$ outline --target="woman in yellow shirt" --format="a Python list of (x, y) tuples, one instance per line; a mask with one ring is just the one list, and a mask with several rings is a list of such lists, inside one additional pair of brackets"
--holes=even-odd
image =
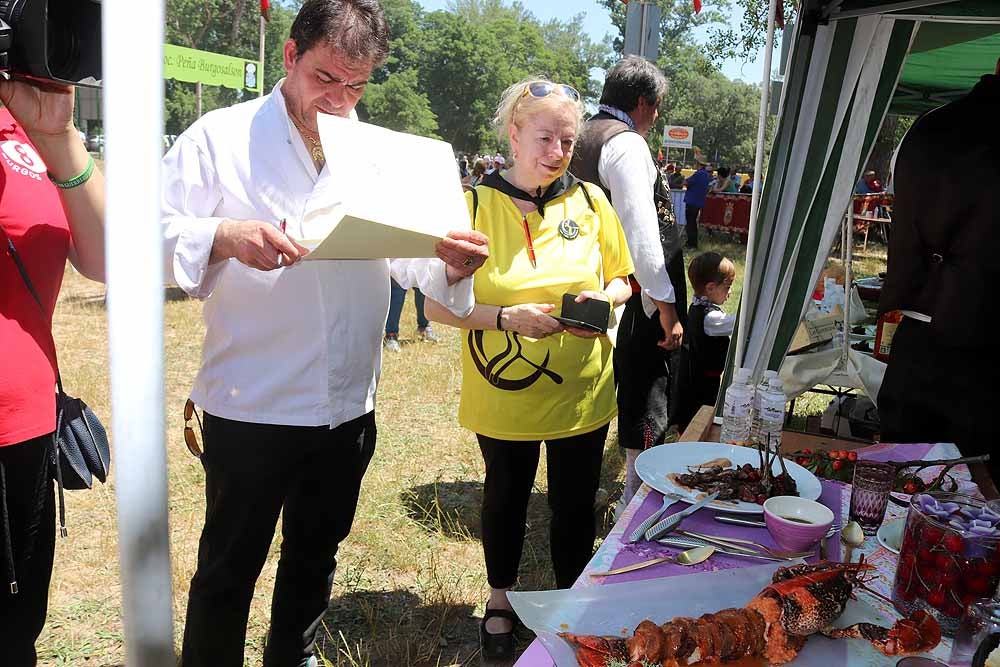
[(490, 257), (475, 276), (476, 308), (463, 320), (428, 300), (428, 317), (463, 330), (463, 377), (459, 422), (476, 433), (486, 468), (482, 521), (483, 548), (491, 591), (480, 632), (484, 658), (492, 660), (513, 659), (513, 614), (505, 594), (515, 582), (523, 544), (527, 506), (538, 463), (541, 441), (546, 443), (551, 552), (557, 587), (570, 587), (591, 557), (595, 535), (594, 503), (609, 423), (616, 413), (611, 341), (605, 335), (563, 325), (557, 319), (564, 294), (622, 304), (632, 295), (626, 277), (634, 270), (621, 224), (601, 188), (582, 183), (567, 172), (582, 119), (581, 97), (573, 88), (542, 79), (529, 79), (509, 87), (502, 97), (494, 121), (501, 141), (509, 141), (514, 165), (506, 172), (495, 171), (467, 195), (473, 227), (489, 236)]

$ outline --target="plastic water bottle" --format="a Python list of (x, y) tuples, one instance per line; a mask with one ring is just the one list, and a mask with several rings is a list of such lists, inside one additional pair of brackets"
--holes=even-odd
[(759, 384), (757, 385), (752, 404), (751, 430), (750, 439), (751, 443), (756, 444), (761, 442), (760, 411), (761, 413), (761, 400), (769, 385), (770, 380), (778, 377), (778, 372), (771, 370), (765, 370)]
[(723, 423), (719, 440), (724, 443), (747, 443), (750, 433), (750, 414), (753, 397), (753, 391), (751, 371), (747, 368), (740, 368), (736, 373), (732, 383), (727, 390), (725, 396), (723, 415)]
[(784, 421), (786, 398), (783, 389), (783, 381), (776, 377), (769, 381), (768, 388), (762, 396), (760, 406), (761, 427), (760, 438), (762, 443), (771, 447), (780, 446)]

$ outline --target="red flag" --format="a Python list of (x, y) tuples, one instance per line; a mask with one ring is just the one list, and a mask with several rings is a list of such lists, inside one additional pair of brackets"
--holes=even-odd
[(270, 21), (270, 0), (260, 0), (260, 10), (262, 18), (266, 21)]
[(693, 0), (694, 11), (699, 14), (702, 8), (702, 0)]

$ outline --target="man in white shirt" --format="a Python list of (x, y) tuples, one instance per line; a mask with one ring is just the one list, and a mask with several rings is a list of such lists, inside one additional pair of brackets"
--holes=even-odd
[(317, 132), (317, 111), (350, 118), (373, 68), (383, 61), (388, 51), (388, 28), (378, 0), (306, 0), (295, 20), (283, 51), (287, 75), (268, 96), (207, 114), (183, 134), (164, 158), (163, 218), (167, 277), (191, 294), (203, 299), (206, 328), (202, 364), (190, 396), (204, 409), (204, 455), (207, 507), (196, 572), (191, 583), (182, 655), (183, 667), (242, 666), (250, 602), (281, 513), (282, 540), (263, 666), (315, 665), (314, 640), (329, 601), (338, 545), (350, 532), (361, 482), (375, 447), (374, 395), (380, 367), (382, 334), (388, 308), (390, 273), (464, 317), (474, 306), (471, 280), (465, 279), (486, 260), (485, 236), (471, 231), (454, 232), (437, 247), (440, 260), (297, 261), (305, 250), (292, 239), (300, 236), (303, 213), (327, 158)]
[(669, 424), (672, 351), (681, 346), (686, 315), (686, 288), (683, 257), (669, 192), (653, 161), (645, 138), (655, 123), (668, 81), (654, 64), (638, 56), (626, 56), (607, 73), (598, 114), (587, 121), (575, 147), (571, 171), (580, 179), (599, 184), (607, 193), (622, 223), (635, 267), (632, 298), (628, 302), (618, 328), (614, 362), (618, 384), (618, 419), (619, 443), (626, 449), (627, 471), (623, 500), (626, 504), (641, 483), (634, 471), (634, 460), (643, 449), (662, 443)]

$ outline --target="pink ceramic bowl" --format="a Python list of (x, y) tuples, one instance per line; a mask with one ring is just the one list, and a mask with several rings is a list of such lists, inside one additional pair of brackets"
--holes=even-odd
[(813, 548), (818, 541), (828, 531), (834, 520), (834, 514), (830, 509), (818, 502), (801, 498), (797, 496), (778, 496), (768, 499), (763, 505), (765, 522), (769, 532), (779, 546), (790, 551), (803, 551)]

